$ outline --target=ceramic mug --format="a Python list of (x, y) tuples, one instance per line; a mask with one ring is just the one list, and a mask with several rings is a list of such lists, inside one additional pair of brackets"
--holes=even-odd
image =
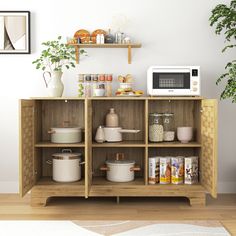
[(104, 96), (105, 96), (105, 89), (101, 88), (96, 88), (98, 89), (94, 89), (94, 96), (101, 96), (99, 97)]

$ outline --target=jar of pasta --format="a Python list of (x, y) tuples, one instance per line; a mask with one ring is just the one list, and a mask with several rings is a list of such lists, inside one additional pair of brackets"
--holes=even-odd
[(163, 114), (161, 113), (150, 113), (149, 116), (149, 141), (152, 142), (162, 142), (163, 140), (164, 129), (163, 128)]

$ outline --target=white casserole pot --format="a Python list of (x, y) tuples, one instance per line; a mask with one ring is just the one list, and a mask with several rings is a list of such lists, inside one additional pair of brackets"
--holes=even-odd
[[(69, 149), (65, 149), (61, 151), (63, 152), (61, 153), (56, 153), (52, 155), (53, 161), (52, 159), (52, 164), (53, 180), (59, 182), (73, 182), (77, 181), (81, 179), (81, 165), (85, 163), (81, 163), (81, 158), (82, 154), (80, 153), (74, 153)], [(50, 161), (47, 161), (48, 164), (51, 164)], [(70, 152), (68, 154), (67, 150), (68, 151)]]
[(106, 172), (106, 176), (107, 180), (114, 182), (129, 182), (134, 180), (134, 171), (138, 171), (142, 170), (138, 167), (135, 167), (135, 161), (131, 160), (108, 160), (104, 163), (106, 163), (106, 166), (100, 168), (100, 170), (105, 170)]
[(51, 130), (47, 132), (51, 134), (51, 142), (54, 143), (77, 143), (82, 142), (82, 131), (81, 127), (68, 127), (64, 128), (60, 127), (56, 128), (55, 126), (55, 128), (51, 128)]
[(103, 127), (105, 137), (105, 141), (110, 142), (121, 142), (122, 140), (122, 133), (131, 133), (135, 134), (139, 132), (140, 132), (140, 130), (124, 129), (123, 129), (120, 127)]

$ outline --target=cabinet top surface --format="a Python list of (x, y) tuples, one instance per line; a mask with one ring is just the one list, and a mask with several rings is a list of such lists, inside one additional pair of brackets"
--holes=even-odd
[(202, 100), (205, 98), (200, 96), (196, 97), (166, 97), (168, 96), (162, 97), (152, 97), (148, 96), (134, 97), (118, 97), (114, 96), (112, 97), (92, 97), (88, 98), (70, 97), (30, 97), (30, 99), (35, 100), (82, 100), (82, 101), (87, 99), (90, 100)]

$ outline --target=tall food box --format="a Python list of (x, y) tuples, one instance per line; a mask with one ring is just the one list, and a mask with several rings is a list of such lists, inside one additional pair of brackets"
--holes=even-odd
[(171, 183), (174, 184), (183, 184), (184, 180), (184, 158), (182, 157), (172, 157), (171, 160)]
[(149, 184), (154, 184), (159, 183), (160, 169), (159, 170), (160, 166), (160, 157), (150, 157), (149, 160), (149, 176), (148, 180)]
[(193, 156), (189, 157), (185, 157), (185, 178), (184, 183), (187, 184), (193, 184), (198, 183), (198, 175), (199, 169), (198, 165), (199, 165), (198, 161), (198, 157), (196, 156)]
[(161, 157), (160, 160), (160, 184), (169, 184), (171, 181), (171, 158), (169, 157)]

